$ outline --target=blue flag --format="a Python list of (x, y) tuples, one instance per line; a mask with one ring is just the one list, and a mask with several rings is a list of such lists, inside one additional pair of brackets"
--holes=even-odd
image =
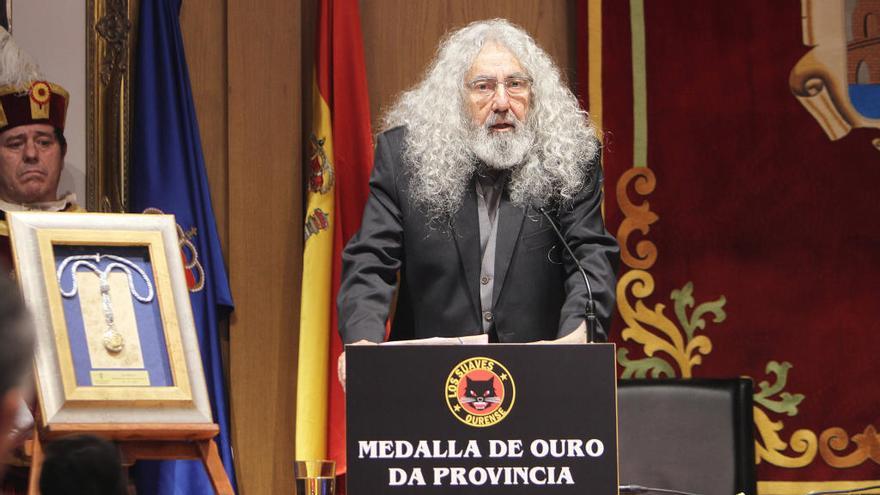
[[(231, 481), (235, 484), (230, 442), (227, 402), (223, 376), (217, 320), (232, 310), (232, 301), (215, 224), (179, 21), (181, 0), (145, 0), (140, 3), (139, 31), (134, 102), (130, 183), (130, 210), (137, 213), (152, 208), (174, 215), (185, 239), (182, 246), (190, 289), (192, 307), (214, 419), (221, 429), (217, 442), (222, 460)], [(134, 471), (139, 494), (214, 494), (203, 465), (198, 461), (163, 461), (159, 462), (139, 462)]]

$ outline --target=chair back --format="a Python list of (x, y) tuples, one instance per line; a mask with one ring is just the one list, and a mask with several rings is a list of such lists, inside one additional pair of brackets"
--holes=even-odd
[(704, 495), (733, 495), (740, 492), (750, 495), (756, 495), (754, 434), (752, 402), (753, 389), (751, 379), (652, 379), (620, 380), (618, 388), (618, 435), (620, 474), (620, 484), (687, 491)]

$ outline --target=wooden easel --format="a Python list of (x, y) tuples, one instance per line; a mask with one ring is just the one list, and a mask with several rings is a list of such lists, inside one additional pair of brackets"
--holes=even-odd
[(114, 441), (119, 447), (125, 464), (130, 464), (138, 460), (189, 460), (200, 459), (217, 495), (235, 495), (226, 473), (213, 438), (219, 434), (219, 427), (215, 424), (67, 424), (59, 425), (55, 424), (40, 428), (35, 425), (33, 438), (30, 442), (30, 454), (32, 459), (29, 480), (28, 495), (39, 495), (39, 478), (44, 458), (43, 442), (74, 434), (91, 434)]

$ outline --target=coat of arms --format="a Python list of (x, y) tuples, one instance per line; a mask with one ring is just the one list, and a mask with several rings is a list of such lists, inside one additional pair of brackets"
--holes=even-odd
[[(822, 127), (832, 141), (842, 138), (854, 128), (880, 128), (880, 0), (802, 0), (803, 43), (813, 49), (798, 61), (790, 74), (790, 86), (794, 94)], [(871, 142), (880, 150), (880, 137)]]

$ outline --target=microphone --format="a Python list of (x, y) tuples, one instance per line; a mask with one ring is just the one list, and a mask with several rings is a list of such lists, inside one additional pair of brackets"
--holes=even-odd
[(650, 487), (646, 487), (638, 485), (620, 485), (618, 488), (620, 494), (637, 495), (654, 492), (657, 493), (662, 493), (674, 495), (701, 495), (696, 493), (678, 490)]
[(598, 323), (595, 311), (595, 304), (589, 279), (585, 271), (565, 238), (549, 214), (544, 207), (539, 207), (539, 211), (546, 217), (557, 236), (561, 241), (564, 247), (576, 265), (584, 280), (587, 291), (587, 302), (585, 310), (585, 316), (587, 331), (587, 339), (588, 343), (594, 343), (598, 341)]
[(806, 495), (826, 495), (845, 494), (856, 493), (871, 490), (880, 489), (880, 485), (873, 485), (871, 486), (866, 486), (849, 489), (830, 490), (818, 491), (811, 491)]

